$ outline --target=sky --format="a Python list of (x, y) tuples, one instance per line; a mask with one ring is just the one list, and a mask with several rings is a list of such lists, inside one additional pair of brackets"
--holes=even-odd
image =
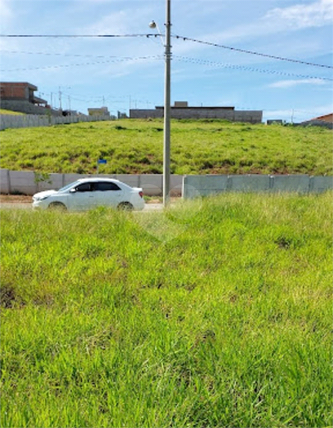
[[(333, 0), (171, 0), (172, 46), (171, 77), (171, 102), (186, 101), (192, 106), (231, 106), (238, 110), (263, 110), (263, 120), (278, 119), (296, 123), (333, 112), (333, 64), (332, 57), (333, 23)], [(35, 95), (47, 100), (54, 108), (72, 109), (87, 114), (87, 108), (108, 107), (111, 114), (128, 113), (130, 108), (153, 108), (164, 105), (164, 36), (166, 16), (166, 0), (0, 0), (0, 81), (30, 82), (39, 88)], [(11, 38), (4, 35), (70, 35), (75, 36), (118, 35), (127, 37), (71, 37)], [(154, 19), (158, 27), (152, 30), (148, 24)]]

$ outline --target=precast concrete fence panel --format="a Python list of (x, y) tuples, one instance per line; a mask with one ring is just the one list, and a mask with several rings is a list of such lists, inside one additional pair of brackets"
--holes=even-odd
[(37, 192), (41, 191), (54, 189), (58, 189), (64, 186), (64, 174), (54, 173), (48, 175), (44, 177), (42, 174), (34, 173), (34, 183), (36, 186), (36, 190)]
[(270, 177), (266, 175), (233, 175), (228, 177), (228, 189), (237, 192), (266, 192), (270, 190)]
[(139, 176), (134, 174), (117, 174), (112, 177), (132, 187), (139, 187)]
[(74, 173), (70, 173), (68, 174), (63, 174), (63, 186), (67, 186), (66, 185), (71, 183), (81, 178), (85, 178), (90, 176), (88, 176)]
[(35, 179), (35, 172), (9, 171), (7, 185), (10, 189), (10, 193), (14, 194), (18, 194), (22, 193), (23, 194), (30, 195), (35, 194), (38, 188)]
[(162, 191), (163, 183), (162, 184), (163, 179), (163, 175), (146, 174), (148, 175), (139, 175), (139, 186), (137, 187), (141, 187), (146, 195), (153, 196), (157, 196), (161, 195)]
[[(183, 176), (181, 175), (171, 175), (170, 180), (170, 196), (181, 196), (182, 194), (182, 188)], [(161, 188), (161, 193), (162, 191), (163, 185)], [(161, 176), (163, 180), (163, 175), (161, 175)]]
[(10, 171), (7, 169), (1, 169), (0, 172), (0, 193), (5, 194), (9, 194), (11, 193), (10, 182), (10, 176), (9, 178)]
[[(130, 174), (97, 174), (93, 175), (83, 174), (63, 174), (59, 173), (43, 174), (37, 172), (15, 171), (11, 171), (7, 169), (0, 169), (0, 192), (3, 194), (21, 194), (32, 195), (41, 191), (53, 189), (57, 190), (81, 178), (91, 178), (95, 177), (102, 178), (113, 178), (123, 182), (132, 187), (140, 187), (147, 196), (158, 196), (162, 195), (163, 181), (163, 174), (144, 174), (140, 175)], [(179, 196), (181, 195), (183, 175), (173, 175), (171, 178), (171, 195)]]
[(261, 175), (250, 175), (218, 175), (214, 176), (206, 175), (193, 176), (195, 175), (184, 176), (183, 185), (183, 198), (190, 198), (211, 195), (227, 191), (234, 192), (271, 192), (275, 193), (284, 192), (307, 193), (314, 192), (318, 193), (333, 189), (333, 177), (329, 176), (317, 176), (311, 177), (307, 175), (287, 175), (283, 176)]
[[(249, 175), (192, 175), (188, 176), (172, 175), (170, 182), (171, 196), (182, 196), (186, 198), (193, 198), (199, 196), (205, 196), (227, 192), (292, 192), (303, 193), (314, 192), (318, 193), (333, 189), (333, 176), (318, 176), (310, 177), (306, 175), (288, 175), (284, 176), (254, 175)], [(52, 189), (58, 189), (79, 179), (96, 177), (101, 178), (115, 178), (133, 187), (141, 187), (146, 196), (162, 196), (163, 182), (163, 174), (144, 174), (140, 175), (122, 174), (103, 174), (94, 175), (53, 173), (49, 174), (42, 174), (38, 172), (24, 171), (11, 171), (7, 169), (0, 169), (0, 192), (4, 194), (20, 194), (32, 195), (40, 191)]]
[(276, 192), (282, 192), (286, 191), (290, 192), (305, 193), (309, 192), (310, 188), (310, 177), (307, 175), (278, 175), (276, 176), (271, 176), (273, 180), (271, 191)]
[(34, 115), (30, 114), (24, 115), (6, 115), (0, 114), (0, 130), (11, 128), (43, 127), (48, 126), (74, 123), (85, 122), (109, 121), (116, 120), (109, 116), (88, 116), (84, 115), (72, 116), (56, 116)]
[(310, 177), (310, 191), (317, 192), (315, 193), (320, 193), (325, 191), (328, 189), (333, 189), (333, 177), (331, 176), (312, 176), (314, 177)]
[(203, 196), (220, 193), (227, 191), (228, 181), (228, 175), (200, 175), (198, 176), (186, 176), (184, 177), (182, 194), (184, 198), (194, 198), (200, 195)]

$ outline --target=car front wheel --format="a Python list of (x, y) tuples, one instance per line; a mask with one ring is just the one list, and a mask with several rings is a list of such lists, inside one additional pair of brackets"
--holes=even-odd
[(117, 210), (128, 211), (133, 211), (134, 208), (132, 204), (128, 202), (123, 202), (119, 204), (117, 208), (119, 209)]
[(48, 207), (48, 209), (52, 210), (63, 211), (67, 211), (67, 208), (63, 203), (59, 202), (52, 202)]

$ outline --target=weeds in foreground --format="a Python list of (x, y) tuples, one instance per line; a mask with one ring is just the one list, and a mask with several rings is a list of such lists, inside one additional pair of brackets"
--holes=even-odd
[[(201, 206), (188, 204), (167, 213), (126, 213), (100, 209), (83, 214), (62, 214), (51, 212), (2, 211), (1, 232), (2, 245), (1, 340), (1, 426), (12, 427), (171, 427), (226, 426), (241, 427), (328, 427), (332, 422), (331, 401), (332, 375), (330, 367), (331, 349), (330, 333), (332, 316), (331, 293), (331, 194), (303, 196), (287, 195), (230, 195), (203, 200)], [(156, 222), (167, 231), (170, 221), (179, 226), (179, 233), (168, 240), (154, 234), (149, 225)]]

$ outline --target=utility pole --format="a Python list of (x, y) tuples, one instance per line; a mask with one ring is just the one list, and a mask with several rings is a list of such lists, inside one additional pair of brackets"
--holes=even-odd
[(165, 26), (166, 30), (165, 43), (165, 79), (164, 122), (164, 139), (163, 162), (163, 206), (165, 207), (169, 204), (170, 196), (170, 123), (171, 109), (170, 105), (171, 97), (171, 0), (166, 0), (166, 21)]
[(62, 100), (61, 95), (62, 97), (61, 89), (60, 85), (59, 87), (59, 109), (62, 110)]
[[(170, 105), (171, 97), (171, 29), (171, 0), (166, 0), (165, 44), (165, 80), (164, 103), (164, 133), (163, 156), (163, 203), (164, 209), (169, 204), (170, 196), (170, 125), (171, 109)], [(157, 24), (152, 20), (148, 26), (153, 29), (158, 28)]]

